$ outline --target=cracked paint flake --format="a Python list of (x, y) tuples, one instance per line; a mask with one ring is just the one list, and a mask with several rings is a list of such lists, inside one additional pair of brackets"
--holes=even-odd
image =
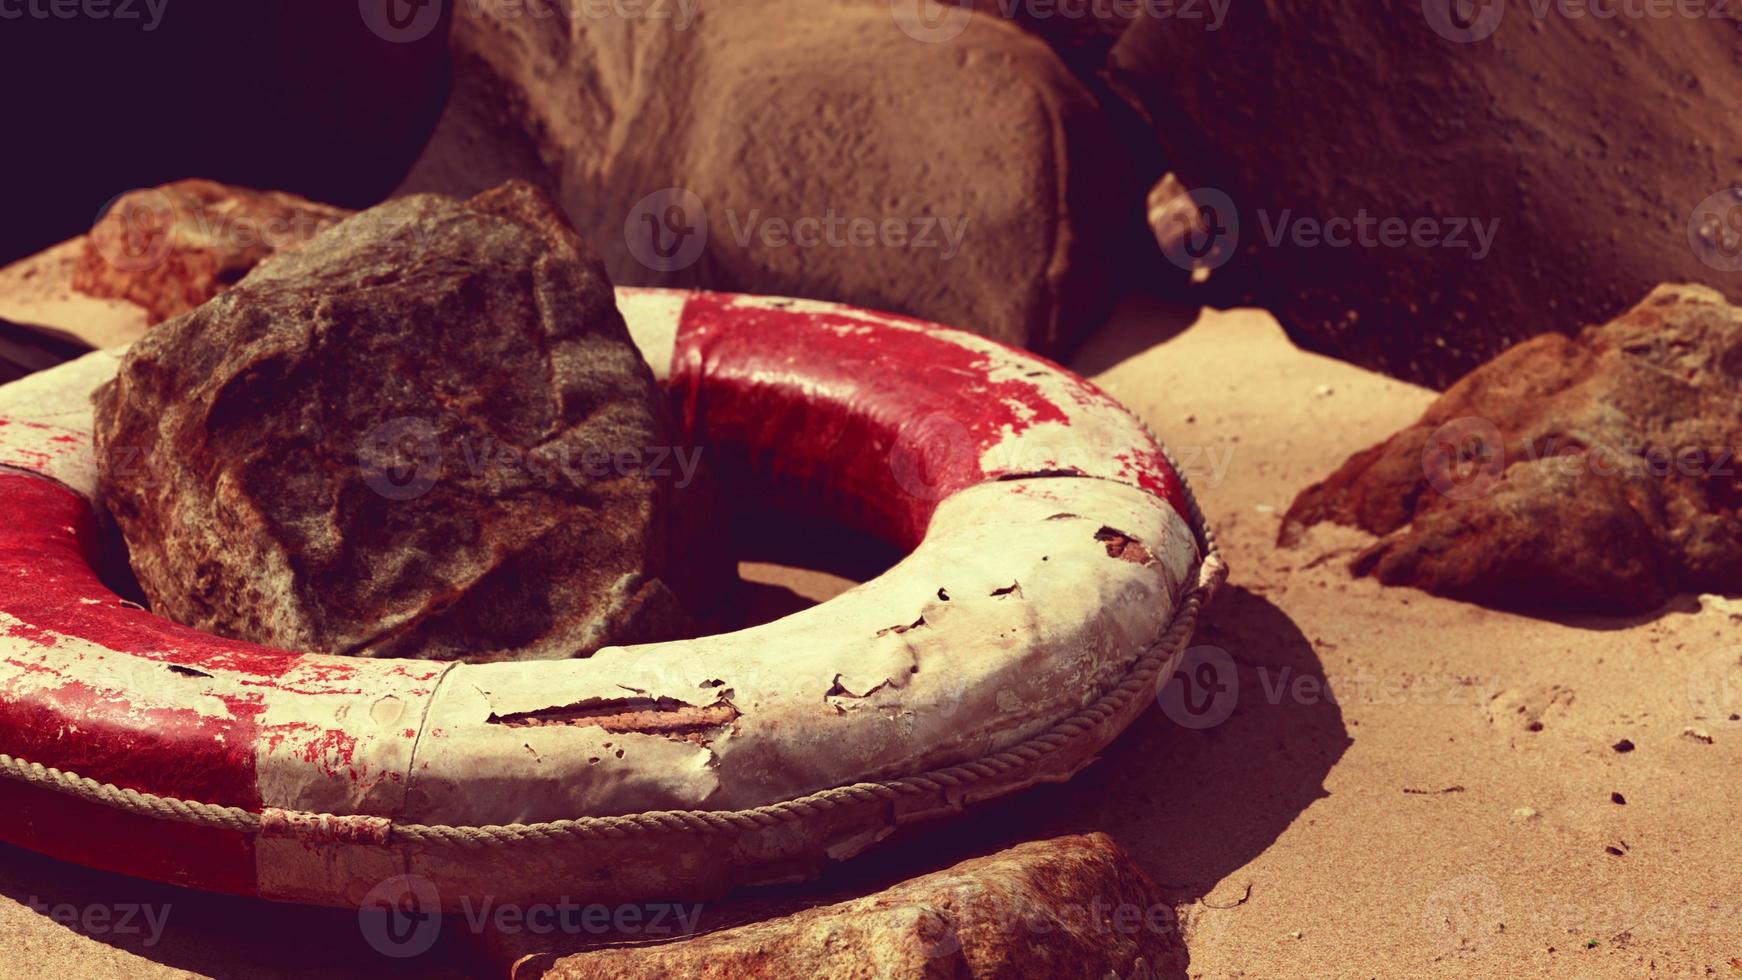
[(729, 701), (721, 700), (709, 705), (699, 706), (668, 697), (637, 697), (633, 698), (592, 698), (562, 706), (499, 715), (492, 713), (485, 723), (515, 728), (546, 727), (595, 727), (614, 734), (647, 734), (704, 745), (708, 739), (738, 720), (740, 713)]

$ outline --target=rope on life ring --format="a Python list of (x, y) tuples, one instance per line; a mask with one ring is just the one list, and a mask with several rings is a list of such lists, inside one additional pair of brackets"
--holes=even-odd
[[(623, 900), (802, 877), (868, 848), (896, 828), (1078, 772), (1134, 718), (1172, 670), (1227, 569), (1175, 457), (1136, 416), (1091, 383), (1031, 354), (935, 324), (828, 303), (702, 292), (619, 290), (626, 325), (696, 442), (712, 453), (718, 475), (778, 506), (844, 522), (906, 551), (897, 566), (825, 604), (752, 629), (694, 640), (608, 649), (592, 659), (482, 665), (354, 659), (271, 649), (188, 630), (123, 601), (100, 581), (89, 391), (115, 374), (120, 358), (105, 351), (0, 388), (0, 490), (13, 506), (0, 538), (0, 776), (16, 787), (17, 805), (0, 814), (0, 839), (95, 868), (232, 893), (325, 904), (352, 904), (390, 873), (423, 875), (450, 905), (471, 895), (535, 897), (583, 879), (596, 897)], [(723, 697), (739, 719), (700, 742), (571, 722), (576, 711), (637, 697), (682, 702)], [(509, 846), (538, 846), (507, 868), (496, 855)]]
[[(1196, 497), (1182, 474), (1181, 483), (1191, 525), (1204, 554), (1196, 583), (1184, 597), (1168, 630), (1138, 661), (1124, 681), (1093, 704), (1042, 735), (975, 761), (900, 779), (845, 785), (774, 804), (733, 811), (653, 811), (617, 816), (598, 816), (525, 824), (466, 826), (391, 823), (381, 818), (271, 810), (261, 812), (165, 797), (123, 788), (0, 753), (0, 776), (141, 816), (257, 835), (275, 820), (308, 827), (343, 828), (361, 820), (383, 825), (380, 844), (399, 842), (444, 845), (468, 849), (567, 840), (614, 839), (668, 833), (711, 833), (762, 828), (808, 817), (844, 805), (967, 786), (979, 780), (1029, 768), (1141, 696), (1153, 697), (1157, 672), (1189, 643), (1199, 615), (1225, 578), (1227, 569), (1213, 532), (1208, 527)], [(333, 829), (325, 833), (295, 834), (302, 839), (346, 839), (353, 836)], [(1169, 465), (1180, 472), (1170, 451), (1164, 450)]]

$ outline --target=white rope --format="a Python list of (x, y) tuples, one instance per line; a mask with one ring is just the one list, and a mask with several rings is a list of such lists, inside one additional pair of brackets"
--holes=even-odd
[[(501, 845), (626, 838), (671, 833), (711, 833), (753, 830), (793, 822), (845, 807), (955, 789), (1035, 767), (1129, 706), (1134, 698), (1155, 696), (1159, 672), (1189, 643), (1200, 612), (1226, 577), (1226, 565), (1193, 492), (1169, 451), (1163, 446), (1163, 455), (1179, 480), (1189, 522), (1202, 553), (1195, 583), (1185, 592), (1166, 632), (1142, 654), (1120, 685), (1044, 733), (1005, 750), (962, 764), (894, 780), (851, 784), (768, 805), (737, 811), (653, 811), (617, 816), (587, 817), (529, 824), (466, 826), (390, 823), (386, 842), (434, 844), (470, 849)], [(124, 788), (0, 753), (0, 776), (101, 805), (150, 818), (253, 834), (262, 833), (263, 815), (246, 809), (166, 797)], [(378, 821), (382, 818), (275, 811), (305, 825), (343, 825), (348, 821)]]

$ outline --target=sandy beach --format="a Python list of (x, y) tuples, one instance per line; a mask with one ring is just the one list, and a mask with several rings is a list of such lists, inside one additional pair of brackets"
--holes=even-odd
[[(1131, 299), (1071, 362), (1141, 415), (1173, 449), (1197, 489), (1234, 572), (1196, 643), (1212, 709), (1197, 716), (1153, 708), (1079, 778), (978, 810), (927, 839), (843, 870), (830, 887), (849, 889), (935, 868), (1024, 840), (1070, 832), (1104, 830), (1129, 849), (1179, 910), (1193, 977), (1594, 976), (1742, 976), (1742, 885), (1728, 864), (1741, 837), (1726, 815), (1742, 812), (1742, 720), (1742, 601), (1682, 596), (1654, 615), (1626, 619), (1533, 619), (1350, 578), (1345, 566), (1366, 535), (1320, 525), (1293, 548), (1276, 547), (1280, 517), (1299, 490), (1420, 415), (1434, 393), (1294, 348), (1270, 315), (1249, 310), (1199, 313)], [(368, 949), (353, 913), (218, 898), (78, 869), (9, 847), (0, 848), (0, 963), (13, 975), (269, 977), (436, 976), (502, 971), (483, 945), (451, 933), (421, 960), (391, 962)], [(751, 576), (820, 600), (849, 584), (834, 576), (756, 565)], [(120, 928), (122, 909), (138, 906), (128, 931)]]

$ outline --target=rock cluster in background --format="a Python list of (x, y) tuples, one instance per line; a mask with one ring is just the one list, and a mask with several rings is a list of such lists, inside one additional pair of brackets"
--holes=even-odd
[(535, 958), (514, 971), (517, 979), (576, 980), (718, 976), (802, 980), (824, 977), (1048, 977), (1060, 980), (1184, 976), (1187, 957), (1173, 908), (1125, 852), (1103, 833), (1032, 842), (903, 882), (877, 894), (703, 935), (677, 944), (593, 950), (555, 959)]
[(602, 267), (550, 203), (526, 185), (509, 185), (464, 202), (428, 195), (407, 197), (358, 214), (307, 243), (263, 262), (240, 283), (194, 311), (155, 327), (131, 348), (117, 379), (99, 393), (96, 431), (103, 499), (128, 540), (132, 565), (156, 612), (202, 630), (288, 648), (360, 655), (449, 659), (554, 658), (586, 653), (606, 644), (669, 637), (689, 628), (685, 612), (726, 581), (727, 567), (699, 472), (679, 468), (678, 442), (649, 369), (630, 340)]
[(1742, 578), (1742, 314), (1713, 289), (1696, 286), (1662, 286), (1622, 317), (1572, 338), (1550, 333), (1518, 345), (1451, 387), (1414, 426), (1351, 458), (1327, 480), (1302, 492), (1286, 516), (1285, 540), (1305, 525), (1330, 520), (1386, 536), (1355, 559), (1356, 572), (1456, 598), (1515, 608), (1557, 607), (1616, 613), (1650, 611), (1676, 592), (1735, 592)]
[[(1405, 379), (1442, 387), (1514, 343), (1549, 330), (1567, 332), (1614, 317), (1660, 282), (1704, 282), (1736, 296), (1738, 199), (1729, 193), (1742, 179), (1732, 147), (1742, 143), (1741, 39), (1731, 18), (1571, 16), (1521, 0), (1472, 5), (1441, 0), (1377, 6), (1355, 0), (1278, 0), (1227, 5), (1224, 22), (1210, 30), (1211, 3), (1194, 20), (1187, 4), (1142, 5), (1106, 56), (1109, 81), (1147, 114), (1169, 166), (1196, 192), (1222, 192), (1218, 226), (1238, 231), (1230, 260), (1213, 272), (1218, 301), (1254, 302), (1274, 311), (1297, 343)], [(1295, 231), (1362, 217), (1430, 222), (1431, 233), (1388, 246), (1372, 225), (1368, 243), (1337, 248)], [(1483, 255), (1471, 222), (1495, 223), (1491, 248)], [(1419, 245), (1449, 238), (1461, 226), (1460, 244)], [(1469, 30), (1451, 19), (1458, 12), (1470, 14)]]
[(912, 12), (884, 0), (743, 0), (664, 18), (534, 18), (461, 4), (452, 31), (456, 86), (446, 114), (404, 188), (464, 194), (508, 177), (523, 177), (549, 190), (603, 254), (613, 280), (624, 285), (684, 285), (821, 298), (923, 316), (1047, 352), (1060, 352), (1103, 315), (1113, 299), (1118, 267), (1142, 233), (1141, 194), (1098, 102), (1046, 45), (1000, 17), (917, 5)]

